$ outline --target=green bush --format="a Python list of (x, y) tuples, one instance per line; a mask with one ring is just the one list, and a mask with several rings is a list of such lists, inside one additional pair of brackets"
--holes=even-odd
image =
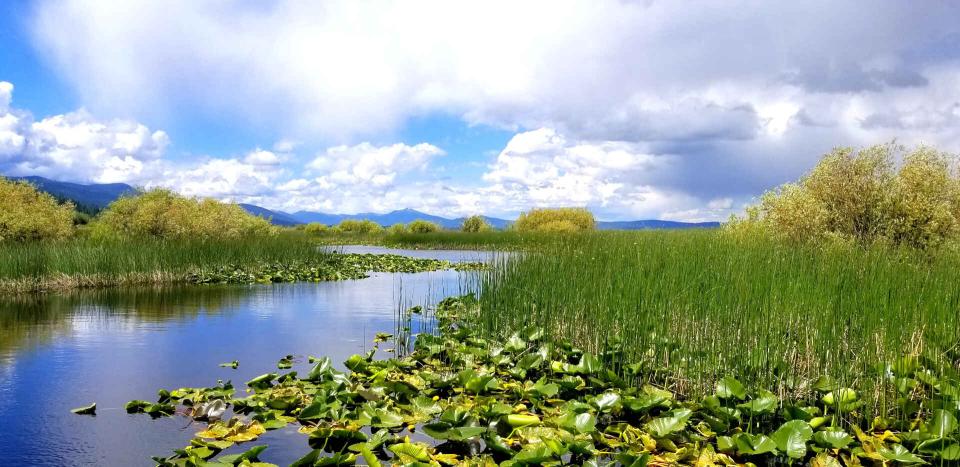
[(757, 205), (749, 207), (743, 217), (732, 217), (726, 228), (727, 232), (740, 233), (754, 231), (794, 241), (816, 241), (829, 238), (864, 244), (885, 243), (923, 248), (934, 247), (957, 237), (960, 232), (960, 184), (954, 157), (927, 147), (920, 147), (907, 154), (900, 145), (886, 144), (858, 150), (851, 148), (838, 148), (825, 155), (813, 170), (798, 182), (784, 185), (763, 195)]
[(313, 223), (308, 223), (302, 227), (305, 232), (309, 234), (318, 235), (324, 234), (330, 232), (330, 227), (324, 224), (315, 222)]
[(441, 230), (441, 226), (436, 223), (424, 220), (418, 220), (411, 221), (407, 226), (408, 230), (412, 233), (416, 233), (420, 234), (437, 232)]
[(405, 224), (401, 223), (391, 225), (387, 230), (387, 233), (391, 235), (400, 235), (409, 233), (409, 230)]
[(482, 216), (474, 215), (466, 218), (461, 225), (461, 231), (473, 233), (493, 231), (493, 228)]
[(578, 232), (595, 230), (596, 222), (591, 212), (584, 208), (550, 208), (548, 209), (535, 209), (521, 214), (513, 225), (514, 229), (520, 232)]
[(51, 195), (39, 191), (32, 185), (23, 181), (12, 181), (0, 176), (0, 242), (7, 241), (58, 240), (73, 235), (74, 209), (71, 203), (58, 204)]
[(275, 234), (276, 229), (265, 219), (249, 214), (238, 205), (223, 203), (213, 199), (197, 199), (184, 197), (166, 189), (154, 189), (131, 196), (122, 197), (110, 204), (93, 225), (94, 236), (104, 237), (145, 237), (166, 238), (225, 239)]
[(339, 233), (360, 234), (368, 234), (379, 233), (384, 230), (381, 225), (371, 220), (367, 219), (361, 220), (347, 219), (340, 222), (335, 228)]

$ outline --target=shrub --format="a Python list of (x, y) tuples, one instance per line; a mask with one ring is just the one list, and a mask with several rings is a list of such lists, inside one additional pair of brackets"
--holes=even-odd
[[(763, 195), (757, 205), (748, 208), (744, 217), (733, 217), (725, 229), (734, 233), (752, 230), (795, 241), (805, 241), (833, 238), (865, 244), (878, 242), (922, 248), (935, 247), (960, 234), (960, 184), (952, 157), (931, 148), (920, 147), (907, 154), (902, 147), (891, 143), (858, 150), (851, 148), (838, 148), (825, 155), (813, 170), (798, 182), (784, 185)], [(902, 161), (898, 168), (896, 160)]]
[(330, 229), (327, 225), (320, 223), (315, 222), (313, 223), (309, 223), (303, 226), (304, 231), (309, 234), (318, 235), (327, 233)]
[(361, 220), (347, 219), (342, 221), (336, 226), (336, 230), (341, 233), (360, 234), (369, 234), (382, 232), (384, 229), (380, 224), (368, 219)]
[(493, 228), (482, 216), (474, 215), (466, 218), (461, 225), (461, 231), (464, 232), (472, 232), (470, 233), (493, 231)]
[(576, 232), (592, 230), (596, 229), (596, 223), (591, 212), (584, 208), (552, 208), (548, 209), (535, 209), (521, 214), (512, 227), (518, 231), (525, 232), (543, 231), (556, 232)]
[(73, 232), (74, 214), (73, 205), (69, 203), (59, 204), (51, 195), (39, 191), (32, 185), (23, 181), (12, 181), (0, 176), (0, 241), (56, 240), (71, 236)]
[(249, 214), (238, 205), (223, 203), (213, 199), (196, 199), (184, 197), (166, 189), (154, 189), (131, 196), (124, 196), (110, 204), (94, 224), (94, 233), (99, 236), (113, 236), (171, 238), (222, 239), (273, 234), (275, 230), (266, 219)]
[(391, 235), (399, 235), (409, 233), (409, 231), (406, 225), (402, 223), (392, 224), (387, 230), (387, 233)]
[(407, 226), (407, 227), (411, 233), (419, 233), (417, 234), (437, 232), (441, 230), (441, 226), (436, 223), (424, 220), (418, 220), (411, 221)]

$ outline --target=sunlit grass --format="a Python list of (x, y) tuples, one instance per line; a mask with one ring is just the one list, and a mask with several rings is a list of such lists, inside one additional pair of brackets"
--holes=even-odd
[(318, 248), (315, 240), (306, 235), (294, 232), (279, 235), (228, 240), (171, 240), (133, 239), (102, 241), (83, 237), (65, 241), (34, 243), (0, 243), (0, 290), (17, 290), (36, 287), (40, 284), (48, 284), (44, 288), (70, 288), (78, 286), (115, 285), (120, 284), (166, 282), (199, 266), (210, 267), (248, 264), (258, 262), (278, 262), (301, 261), (324, 257), (329, 254)]
[(644, 377), (690, 395), (710, 394), (718, 377), (732, 374), (748, 384), (802, 397), (811, 392), (810, 381), (826, 374), (871, 393), (875, 410), (888, 403), (886, 377), (880, 364), (908, 355), (928, 357), (945, 370), (955, 371), (960, 357), (956, 347), (960, 341), (960, 260), (954, 255), (931, 257), (908, 251), (840, 246), (822, 247), (795, 247), (761, 239), (737, 240), (716, 231), (662, 232), (600, 232), (547, 243), (494, 269), (483, 278), (481, 321), (488, 331), (505, 334), (532, 324), (596, 352), (611, 344), (623, 351), (622, 365), (636, 365)]

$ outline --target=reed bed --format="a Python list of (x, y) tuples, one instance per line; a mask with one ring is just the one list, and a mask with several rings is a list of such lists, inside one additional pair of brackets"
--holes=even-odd
[(862, 416), (897, 415), (895, 365), (920, 361), (938, 374), (956, 375), (960, 354), (960, 261), (954, 253), (937, 256), (908, 251), (838, 245), (815, 247), (790, 246), (762, 239), (736, 239), (717, 231), (661, 231), (653, 232), (603, 232), (566, 237), (501, 263), (483, 276), (480, 323), (489, 333), (505, 335), (528, 326), (538, 326), (589, 351), (613, 355), (620, 371), (695, 398), (712, 393), (719, 378), (732, 375), (752, 387), (770, 390), (785, 399), (813, 398), (817, 378), (832, 377), (840, 386), (857, 388), (868, 402)]
[(140, 284), (159, 284), (180, 280), (189, 272), (201, 267), (211, 268), (267, 262), (290, 262), (324, 258), (331, 254), (318, 248), (315, 241), (305, 235), (294, 233), (285, 233), (281, 235), (228, 240), (173, 240), (131, 239), (104, 241), (81, 237), (67, 241), (15, 244), (10, 243), (0, 244), (0, 292), (23, 292)]

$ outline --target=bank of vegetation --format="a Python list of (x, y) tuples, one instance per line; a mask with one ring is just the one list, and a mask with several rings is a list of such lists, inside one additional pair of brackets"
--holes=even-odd
[[(60, 202), (25, 182), (12, 182), (0, 177), (0, 293), (35, 292), (128, 285), (176, 283), (242, 283), (334, 280), (363, 278), (369, 272), (416, 272), (440, 269), (481, 267), (476, 265), (406, 258), (393, 255), (342, 255), (318, 247), (316, 239), (310, 232), (279, 228), (264, 219), (249, 214), (239, 206), (210, 199), (188, 198), (164, 189), (155, 189), (120, 198), (94, 217), (78, 224), (72, 205)], [(369, 222), (356, 221), (345, 226), (360, 230), (369, 227)]]
[[(343, 364), (349, 372), (339, 372), (328, 358), (309, 358), (303, 371), (285, 371), (304, 364), (291, 355), (279, 359), (276, 369), (247, 381), (243, 397), (230, 382), (199, 388), (160, 389), (157, 400), (130, 400), (125, 407), (129, 413), (157, 418), (183, 414), (199, 424), (188, 446), (154, 459), (161, 467), (256, 465), (269, 455), (268, 446), (257, 443), (265, 432), (294, 425), (311, 449), (293, 466), (364, 465), (470, 466), (605, 465), (802, 465), (823, 466), (951, 464), (960, 458), (956, 404), (925, 405), (932, 399), (954, 402), (959, 379), (919, 358), (889, 361), (889, 379), (901, 380), (896, 390), (904, 408), (916, 416), (878, 417), (864, 424), (861, 418), (871, 399), (855, 382), (821, 377), (811, 382), (807, 398), (750, 384), (733, 374), (721, 375), (704, 393), (694, 394), (649, 381), (656, 372), (641, 364), (623, 366), (624, 346), (611, 340), (592, 352), (533, 325), (493, 339), (477, 327), (478, 308), (470, 297), (442, 301), (427, 319), (437, 324), (436, 335), (420, 335), (411, 347), (388, 348), (392, 358), (377, 359), (381, 343), (403, 344), (403, 337), (379, 333), (370, 352), (349, 357)], [(420, 307), (406, 311), (406, 319), (423, 316)], [(95, 413), (95, 404), (76, 409), (76, 413)]]

